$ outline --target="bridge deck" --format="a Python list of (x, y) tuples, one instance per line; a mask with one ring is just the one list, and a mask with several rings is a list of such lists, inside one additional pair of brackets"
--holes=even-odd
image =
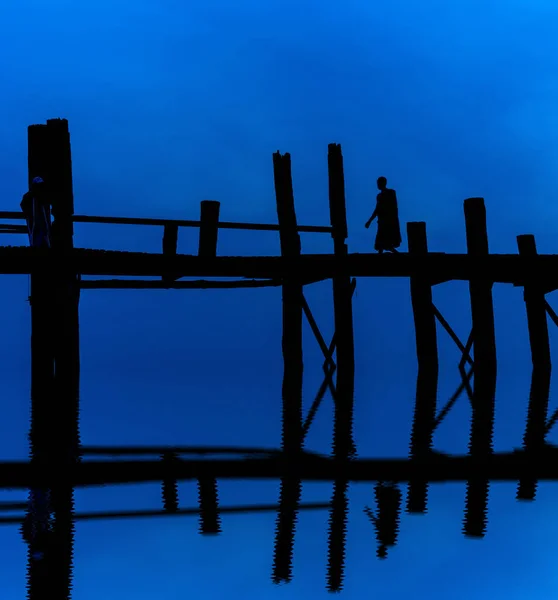
[[(495, 254), (478, 258), (463, 254), (430, 253), (424, 256), (414, 256), (407, 253), (392, 254), (350, 254), (344, 259), (337, 258), (332, 254), (307, 254), (293, 260), (272, 256), (245, 256), (201, 257), (194, 255), (184, 255), (166, 256), (156, 253), (123, 252), (76, 248), (66, 259), (71, 260), (75, 270), (83, 275), (126, 276), (160, 276), (171, 273), (179, 273), (186, 277), (226, 277), (268, 279), (279, 279), (297, 272), (308, 281), (330, 278), (341, 269), (353, 277), (406, 277), (419, 276), (428, 278), (432, 283), (453, 280), (467, 281), (472, 279), (520, 285), (527, 281), (548, 282), (558, 270), (558, 255), (538, 255), (526, 257), (514, 254)], [(0, 251), (0, 274), (28, 274), (37, 269), (42, 270), (54, 266), (55, 256), (47, 251), (26, 247), (1, 246)]]

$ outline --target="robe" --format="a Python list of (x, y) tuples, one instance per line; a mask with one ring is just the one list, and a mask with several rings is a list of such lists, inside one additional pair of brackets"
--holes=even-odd
[(51, 214), (49, 205), (44, 201), (32, 195), (30, 191), (23, 196), (20, 206), (26, 218), (28, 229), (30, 243), (32, 247), (50, 247)]
[(375, 250), (388, 250), (399, 247), (402, 241), (399, 222), (397, 200), (395, 190), (390, 189), (386, 189), (377, 194), (377, 204), (376, 208), (378, 223), (378, 228), (375, 243)]

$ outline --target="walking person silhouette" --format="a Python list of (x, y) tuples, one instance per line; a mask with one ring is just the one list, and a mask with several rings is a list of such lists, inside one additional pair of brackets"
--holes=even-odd
[(376, 207), (370, 218), (365, 224), (365, 228), (369, 228), (373, 220), (378, 217), (378, 228), (375, 240), (375, 249), (381, 254), (385, 251), (393, 252), (397, 253), (396, 248), (400, 246), (402, 241), (400, 230), (397, 201), (395, 190), (387, 188), (387, 179), (384, 177), (379, 177), (377, 181), (377, 186), (380, 191), (377, 195), (377, 202)]

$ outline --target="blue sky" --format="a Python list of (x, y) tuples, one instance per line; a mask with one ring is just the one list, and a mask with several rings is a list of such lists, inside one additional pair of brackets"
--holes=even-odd
[[(398, 193), (401, 221), (426, 220), (431, 251), (465, 252), (463, 198), (485, 196), (491, 252), (516, 252), (516, 234), (534, 233), (540, 252), (555, 252), (557, 128), (558, 87), (556, 83), (558, 6), (541, 0), (499, 2), (486, 0), (363, 2), (257, 1), (185, 3), (174, 0), (19, 2), (0, 7), (1, 210), (17, 210), (27, 182), (26, 127), (58, 116), (69, 119), (73, 150), (75, 205), (77, 214), (197, 218), (200, 199), (220, 199), (222, 220), (276, 222), (271, 153), (291, 152), (299, 224), (327, 225), (327, 143), (343, 144), (351, 252), (371, 250), (375, 230), (362, 227), (373, 209), (376, 177), (383, 174)], [(280, 444), (281, 354), (280, 290), (242, 291), (83, 291), (81, 303), (82, 439), (85, 444), (243, 444), (271, 446)], [(372, 485), (358, 485), (352, 491), (344, 597), (350, 600), (388, 592), (390, 597), (471, 598), (546, 599), (558, 591), (553, 555), (558, 531), (551, 485), (541, 486), (536, 504), (517, 504), (514, 484), (492, 486), (488, 534), (482, 542), (461, 537), (464, 484), (433, 487), (428, 516), (403, 517), (399, 544), (385, 563), (376, 561), (373, 531), (361, 509), (372, 501)], [(222, 537), (202, 540), (194, 518), (81, 523), (77, 527), (74, 600), (121, 597), (179, 599), (188, 594), (212, 598), (325, 599), (327, 513), (303, 513), (297, 535), (293, 584), (276, 588), (270, 582), (274, 515), (224, 517)], [(415, 389), (416, 361), (408, 280), (360, 280), (354, 300), (356, 357), (356, 438), (360, 456), (403, 456), (407, 455)], [(26, 277), (1, 277), (2, 310), (0, 455), (8, 460), (27, 457), (30, 320)], [(521, 445), (531, 370), (522, 290), (495, 285), (498, 374), (495, 449), (504, 450)], [(105, 225), (77, 225), (75, 242), (79, 246), (160, 252), (161, 229)], [(160, 507), (159, 486), (123, 486), (76, 493), (79, 511)], [(23, 597), (26, 550), (15, 528), (0, 528), (1, 585), (5, 599)], [(435, 303), (465, 341), (470, 325), (467, 284), (449, 283), (435, 289)], [(275, 233), (222, 231), (219, 254), (272, 255), (280, 250)], [(436, 434), (436, 447), (447, 452), (466, 452), (470, 412), (464, 398)], [(221, 484), (221, 503), (274, 502), (278, 491), (277, 482), (235, 483)], [(441, 331), (440, 403), (457, 387), (459, 352)], [(330, 283), (309, 287), (306, 296), (326, 338), (333, 334)], [(321, 354), (307, 326), (305, 353), (305, 403), (308, 408), (321, 381)], [(308, 448), (330, 452), (332, 405), (327, 399), (311, 431)], [(303, 252), (327, 252), (333, 248), (327, 234), (303, 234)], [(305, 500), (329, 500), (330, 485), (306, 485)], [(180, 252), (196, 252), (196, 230), (185, 230), (178, 243)], [(183, 506), (196, 502), (195, 485), (181, 485)], [(21, 500), (25, 494), (2, 492), (0, 499)]]

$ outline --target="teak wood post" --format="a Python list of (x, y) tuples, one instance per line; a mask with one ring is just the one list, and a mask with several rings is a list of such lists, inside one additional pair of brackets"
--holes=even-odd
[[(164, 227), (162, 243), (162, 249), (163, 255), (168, 257), (172, 256), (176, 256), (177, 252), (178, 238), (178, 225), (173, 223), (171, 224), (165, 224)], [(164, 283), (170, 283), (179, 278), (174, 274), (164, 273), (161, 278)]]
[[(57, 421), (53, 407), (56, 403), (54, 388), (54, 361), (52, 317), (54, 306), (53, 297), (51, 292), (53, 285), (53, 272), (49, 269), (34, 267), (30, 274), (31, 286), (31, 413), (29, 437), (30, 444), (31, 462), (41, 473), (54, 473), (52, 441), (57, 429)], [(50, 545), (44, 545), (34, 536), (28, 547), (27, 589), (29, 598), (47, 598), (53, 587), (52, 551)], [(28, 171), (29, 187), (33, 178), (40, 177), (44, 180), (50, 196), (49, 162), (50, 154), (46, 125), (33, 125), (28, 128)], [(44, 526), (48, 520), (48, 501), (49, 487), (30, 488), (28, 521), (35, 527)], [(44, 253), (49, 250), (33, 249), (34, 254)], [(44, 554), (43, 560), (35, 560), (39, 552)]]
[(218, 228), (220, 205), (218, 201), (205, 200), (201, 201), (200, 214), (199, 245), (198, 255), (201, 257), (215, 257), (217, 254)]
[[(302, 425), (303, 351), (302, 342), (303, 300), (303, 284), (296, 267), (301, 253), (301, 243), (297, 226), (292, 179), (290, 154), (281, 155), (278, 151), (273, 156), (274, 178), (282, 260), (289, 264), (282, 286), (282, 310), (283, 320), (282, 349), (284, 365), (282, 392), (282, 448), (294, 465), (302, 448)], [(273, 581), (291, 581), (296, 518), (301, 497), (302, 487), (300, 479), (292, 478), (283, 478), (281, 483), (273, 565)]]
[[(532, 281), (526, 280), (524, 288), (524, 297), (526, 308), (530, 346), (533, 367), (526, 428), (524, 436), (524, 449), (530, 455), (535, 457), (539, 456), (544, 447), (546, 435), (546, 426), (551, 378), (551, 357), (546, 307), (545, 292), (540, 282), (536, 282), (536, 276)], [(517, 500), (534, 500), (536, 495), (537, 479), (520, 479), (516, 496)], [(517, 239), (519, 255), (525, 257), (532, 257), (538, 255), (534, 235), (519, 235)]]
[[(493, 454), (493, 437), (497, 365), (492, 290), (493, 282), (485, 278), (484, 272), (479, 272), (478, 277), (470, 280), (469, 285), (472, 319), (474, 358), (474, 376), (472, 416), (469, 449), (470, 455), (481, 463)], [(464, 534), (469, 537), (483, 537), (486, 530), (489, 488), (489, 479), (467, 481)], [(478, 259), (489, 255), (488, 239), (486, 221), (486, 211), (483, 198), (470, 198), (464, 201), (467, 247), (468, 255)]]
[[(411, 437), (410, 455), (412, 459), (427, 459), (432, 448), (437, 399), (438, 373), (439, 369), (436, 324), (433, 305), (431, 280), (424, 276), (415, 276), (410, 278), (410, 287), (415, 329), (418, 366), (415, 409)], [(409, 252), (418, 261), (428, 253), (426, 226), (425, 222), (413, 222), (407, 224)], [(426, 479), (414, 480), (408, 485), (407, 508), (408, 513), (425, 513), (427, 508), (428, 483)]]
[(52, 197), (54, 222), (52, 229), (51, 253), (55, 271), (51, 292), (56, 302), (52, 316), (54, 327), (53, 337), (55, 358), (54, 396), (51, 402), (51, 409), (57, 420), (56, 433), (51, 434), (57, 474), (51, 493), (54, 518), (53, 542), (56, 561), (53, 567), (56, 589), (52, 597), (67, 598), (71, 591), (74, 530), (74, 500), (73, 483), (69, 477), (79, 460), (79, 390), (80, 368), (79, 327), (79, 278), (73, 258), (73, 218), (74, 210), (70, 138), (67, 119), (53, 119), (47, 121), (47, 131), (50, 149), (50, 166), (49, 175)]
[[(333, 292), (337, 374), (336, 381), (336, 399), (334, 413), (333, 454), (335, 460), (344, 463), (349, 461), (354, 447), (353, 438), (353, 414), (355, 369), (351, 279), (347, 267), (348, 248), (346, 242), (348, 235), (346, 211), (343, 158), (340, 144), (329, 144), (328, 151), (329, 196), (330, 215), (335, 259), (335, 270), (333, 276)], [(330, 591), (337, 591), (341, 589), (344, 573), (345, 548), (348, 508), (348, 479), (336, 479), (334, 486), (329, 528), (327, 585)]]

